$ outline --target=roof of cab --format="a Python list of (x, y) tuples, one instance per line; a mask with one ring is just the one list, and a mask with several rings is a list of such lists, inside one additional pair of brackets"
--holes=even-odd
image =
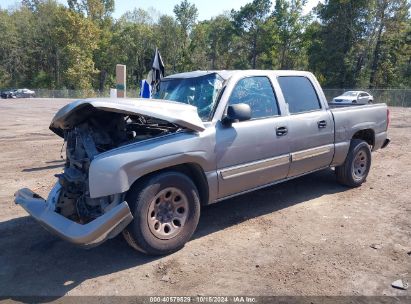
[(250, 74), (250, 75), (262, 73), (265, 74), (269, 73), (273, 73), (277, 75), (292, 76), (292, 75), (299, 76), (305, 76), (312, 73), (311, 72), (292, 70), (198, 70), (196, 71), (186, 72), (170, 75), (164, 78), (165, 80), (170, 79), (179, 79), (192, 78), (199, 77), (212, 74), (217, 74), (225, 80), (227, 80), (235, 74), (239, 73), (244, 74)]
[(192, 78), (199, 77), (212, 74), (217, 74), (223, 78), (225, 80), (226, 80), (232, 76), (235, 72), (238, 72), (235, 70), (198, 70), (196, 71), (195, 71), (180, 73), (167, 76), (165, 79), (175, 79)]

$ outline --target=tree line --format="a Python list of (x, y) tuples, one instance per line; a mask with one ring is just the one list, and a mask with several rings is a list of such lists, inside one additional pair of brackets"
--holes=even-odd
[(0, 88), (25, 86), (31, 88), (104, 90), (115, 85), (115, 64), (127, 64), (127, 79), (129, 87), (138, 87), (139, 80), (144, 79), (150, 70), (155, 48), (159, 48), (163, 58), (167, 74), (202, 69), (289, 69), (308, 70), (315, 74), (323, 86), (330, 88), (411, 88), (411, 31), (410, 2), (406, 0), (328, 0), (319, 4), (307, 15), (303, 14), (304, 0), (254, 0), (237, 10), (233, 10), (204, 21), (198, 21), (198, 10), (195, 5), (185, 0), (174, 7), (173, 16), (159, 13), (155, 10), (133, 9), (117, 19), (113, 18), (114, 0), (67, 0), (67, 6), (52, 0), (23, 0), (19, 6), (12, 10), (0, 9)]

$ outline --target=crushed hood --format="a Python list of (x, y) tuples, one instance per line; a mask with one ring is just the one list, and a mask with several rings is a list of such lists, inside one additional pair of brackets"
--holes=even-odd
[(58, 135), (63, 137), (63, 130), (72, 128), (86, 119), (96, 110), (100, 110), (131, 115), (141, 115), (163, 120), (177, 125), (181, 127), (197, 131), (202, 131), (206, 128), (198, 115), (196, 107), (182, 103), (163, 100), (151, 99), (122, 99), (96, 98), (94, 99), (78, 100), (67, 105), (60, 109), (55, 115), (50, 125), (50, 129)]

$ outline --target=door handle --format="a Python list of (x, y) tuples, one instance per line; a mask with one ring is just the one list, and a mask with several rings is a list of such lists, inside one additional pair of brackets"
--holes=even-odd
[(325, 128), (327, 126), (327, 122), (324, 120), (322, 120), (317, 123), (318, 124), (318, 128)]
[(279, 136), (283, 136), (287, 134), (288, 133), (288, 129), (286, 127), (282, 126), (283, 127), (277, 127), (276, 130), (276, 135)]

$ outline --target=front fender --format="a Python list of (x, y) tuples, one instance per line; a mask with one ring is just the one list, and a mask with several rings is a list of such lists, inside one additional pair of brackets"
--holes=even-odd
[(161, 140), (144, 143), (143, 142), (116, 150), (100, 155), (91, 162), (89, 173), (89, 181), (90, 197), (95, 198), (120, 193), (127, 191), (134, 182), (139, 178), (149, 173), (169, 167), (187, 163), (194, 163), (199, 165), (205, 172), (211, 170), (213, 161), (209, 158), (212, 153), (207, 153), (207, 149), (198, 149), (198, 147), (211, 147), (207, 143), (207, 139), (202, 138), (200, 146), (200, 138), (194, 134), (188, 134), (186, 133), (165, 138)]

